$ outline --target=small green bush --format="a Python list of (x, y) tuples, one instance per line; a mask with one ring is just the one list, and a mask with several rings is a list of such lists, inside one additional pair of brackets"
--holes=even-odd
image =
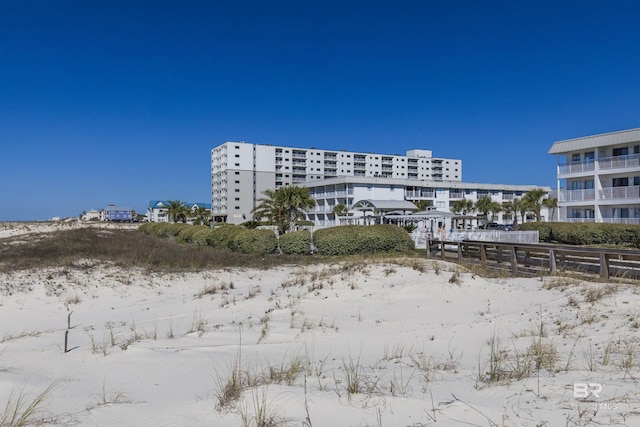
[(213, 230), (206, 226), (194, 226), (195, 232), (190, 236), (189, 242), (195, 244), (199, 246), (209, 246), (208, 240), (213, 232)]
[[(192, 236), (197, 232), (203, 230), (210, 230), (209, 226), (199, 225), (192, 225), (194, 226), (185, 227), (181, 228), (178, 235), (178, 240), (185, 242), (191, 242)], [(206, 246), (206, 241), (205, 244)]]
[(243, 253), (256, 254), (262, 255), (272, 253), (276, 250), (278, 243), (276, 235), (273, 231), (265, 229), (245, 229), (235, 236), (232, 245), (233, 249)]
[(318, 230), (314, 233), (313, 238), (318, 253), (325, 255), (346, 255), (360, 253), (372, 253), (398, 251), (400, 252), (414, 249), (414, 243), (410, 236), (403, 228), (393, 225), (386, 224), (369, 226), (355, 225), (342, 226), (334, 227)]
[(148, 235), (156, 235), (156, 229), (162, 224), (153, 222), (146, 222), (148, 223), (144, 223), (138, 227), (138, 230), (143, 232)]
[(312, 239), (311, 234), (308, 230), (301, 230), (299, 231), (286, 233), (280, 236), (279, 240), (280, 248), (283, 254), (288, 254), (305, 255), (310, 253)]
[(190, 224), (182, 223), (173, 223), (175, 224), (170, 224), (171, 226), (166, 228), (165, 231), (167, 237), (174, 237), (179, 236), (181, 230), (194, 227)]
[(173, 235), (173, 233), (172, 229), (174, 228), (174, 224), (170, 223), (160, 223), (158, 227), (154, 228), (155, 233), (157, 237), (168, 237), (169, 235)]
[(225, 225), (214, 228), (207, 239), (209, 245), (218, 248), (234, 249), (233, 245), (235, 237), (239, 234), (247, 229), (243, 227), (234, 225)]

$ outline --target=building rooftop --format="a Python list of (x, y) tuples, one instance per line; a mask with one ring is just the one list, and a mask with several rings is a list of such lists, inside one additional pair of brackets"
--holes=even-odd
[(555, 142), (548, 152), (548, 154), (558, 154), (605, 146), (611, 146), (636, 142), (640, 142), (640, 128), (626, 130), (577, 138)]

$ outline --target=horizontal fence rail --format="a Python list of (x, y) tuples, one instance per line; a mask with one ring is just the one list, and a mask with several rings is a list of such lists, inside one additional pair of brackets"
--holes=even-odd
[(513, 277), (546, 274), (554, 275), (560, 272), (570, 272), (586, 274), (591, 276), (597, 275), (604, 280), (608, 280), (613, 277), (636, 280), (640, 279), (640, 251), (632, 250), (589, 248), (556, 245), (479, 241), (475, 240), (453, 241), (434, 239), (428, 239), (426, 253), (428, 257), (464, 263), (465, 261), (480, 263), (484, 268), (508, 269)]

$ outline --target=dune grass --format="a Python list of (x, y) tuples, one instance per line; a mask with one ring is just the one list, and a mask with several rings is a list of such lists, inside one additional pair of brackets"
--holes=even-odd
[[(126, 229), (105, 229), (94, 227), (79, 228), (46, 233), (38, 233), (8, 238), (0, 239), (0, 267), (5, 271), (12, 271), (48, 267), (72, 267), (88, 269), (93, 268), (93, 264), (87, 261), (107, 262), (115, 266), (125, 268), (140, 268), (156, 272), (189, 272), (233, 267), (266, 269), (286, 265), (306, 265), (319, 263), (348, 261), (354, 265), (369, 262), (373, 259), (389, 259), (389, 254), (367, 254), (351, 256), (321, 256), (283, 255), (273, 254), (265, 255), (245, 254), (224, 249), (211, 247), (205, 247), (183, 243), (174, 238), (159, 238), (136, 230)], [(400, 258), (421, 256), (417, 251), (400, 254)]]
[(0, 415), (0, 427), (16, 427), (29, 426), (50, 425), (55, 419), (44, 407), (47, 401), (58, 387), (62, 381), (55, 381), (34, 397), (26, 391), (26, 386), (18, 387), (12, 390)]

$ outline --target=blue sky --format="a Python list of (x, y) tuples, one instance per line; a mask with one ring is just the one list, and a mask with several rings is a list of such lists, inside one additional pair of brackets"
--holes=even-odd
[(396, 154), (414, 148), (431, 149), (434, 156), (462, 159), (464, 182), (555, 185), (556, 158), (545, 153), (556, 140), (640, 127), (640, 3), (635, 1), (321, 1), (122, 1), (0, 0), (0, 220), (32, 220), (75, 215), (113, 203), (144, 211), (150, 199), (172, 199), (193, 202), (210, 201), (210, 149), (218, 144), (234, 141)]

